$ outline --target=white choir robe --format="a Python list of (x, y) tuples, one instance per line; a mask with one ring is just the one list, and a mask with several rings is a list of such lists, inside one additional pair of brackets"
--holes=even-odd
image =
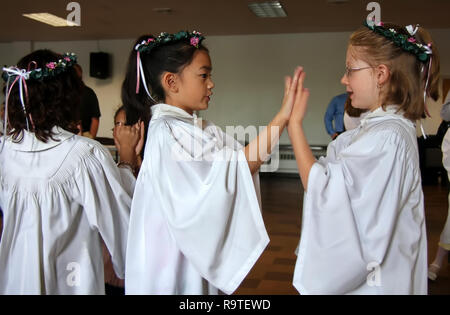
[[(443, 229), (440, 237), (439, 246), (449, 251), (450, 251), (450, 193), (448, 197), (449, 201), (449, 208), (447, 217), (446, 222)], [(450, 128), (446, 133), (443, 140), (442, 144), (443, 160), (443, 165), (447, 171), (449, 180), (450, 180)], [(450, 92), (447, 98), (449, 100), (448, 104), (450, 105)]]
[(111, 254), (115, 273), (124, 279), (126, 245), (132, 192), (134, 188), (135, 179), (129, 170), (118, 169), (108, 151), (95, 141), (75, 135), (55, 126), (52, 131), (57, 134), (46, 143), (37, 140), (33, 133), (25, 132), (22, 142), (15, 143), (8, 139), (0, 156), (0, 206), (3, 211), (3, 233), (0, 244), (0, 294), (104, 294), (104, 277), (101, 236)]
[(125, 287), (127, 294), (166, 294), (187, 295), (218, 294), (219, 290), (227, 294), (234, 292), (253, 266), (267, 245), (269, 240), (263, 221), (257, 192), (241, 145), (212, 124), (199, 120), (179, 108), (165, 104), (157, 104), (152, 107), (152, 118), (149, 128), (144, 160), (137, 181), (131, 209), (129, 235), (127, 250)]
[(326, 158), (320, 159), (311, 169), (308, 181), (308, 189), (304, 197), (302, 229), (293, 283), (297, 290), (302, 294), (427, 294), (427, 248), (423, 196), (419, 166), (417, 139), (414, 124), (397, 112), (395, 106), (389, 106), (385, 112), (381, 107), (365, 117), (358, 128), (342, 134), (329, 145)]

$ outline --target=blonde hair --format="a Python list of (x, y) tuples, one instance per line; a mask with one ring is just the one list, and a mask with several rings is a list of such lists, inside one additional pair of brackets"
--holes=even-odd
[[(349, 43), (349, 47), (357, 48), (354, 52), (358, 58), (366, 62), (373, 67), (383, 64), (387, 66), (390, 72), (390, 76), (385, 88), (382, 89), (381, 99), (383, 108), (387, 105), (392, 104), (399, 105), (399, 109), (403, 111), (406, 118), (414, 121), (425, 117), (424, 91), (428, 73), (429, 62), (425, 63), (419, 61), (415, 55), (405, 51), (387, 38), (374, 32), (368, 28), (361, 28), (351, 35)], [(429, 33), (420, 26), (415, 36), (416, 41), (424, 45), (431, 43), (432, 52), (433, 51), (427, 91), (427, 95), (436, 101), (439, 99), (440, 62), (438, 50)], [(388, 29), (393, 29), (398, 33), (410, 36), (405, 28), (391, 24), (385, 24), (384, 27)]]

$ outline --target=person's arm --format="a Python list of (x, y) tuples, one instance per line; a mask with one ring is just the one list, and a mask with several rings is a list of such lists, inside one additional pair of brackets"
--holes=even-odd
[(253, 140), (244, 150), (246, 158), (248, 162), (251, 173), (255, 174), (264, 162), (270, 155), (273, 149), (278, 142), (289, 120), (291, 114), (294, 101), (296, 88), (298, 84), (299, 78), (304, 68), (299, 67), (296, 70), (293, 78), (289, 77), (286, 77), (285, 84), (285, 90), (283, 102), (280, 110), (274, 118), (269, 124), (266, 129), (261, 132), (256, 139)]
[(334, 139), (337, 135), (337, 133), (333, 125), (333, 121), (335, 116), (336, 108), (334, 101), (334, 98), (329, 104), (328, 106), (324, 117), (324, 121), (327, 133)]
[(99, 125), (99, 118), (94, 117), (91, 119), (90, 134), (92, 135), (93, 139), (95, 139), (98, 131)]
[(305, 77), (305, 73), (303, 73), (297, 83), (295, 100), (288, 127), (288, 131), (294, 150), (299, 171), (303, 186), (306, 192), (310, 172), (312, 167), (316, 161), (316, 160), (311, 150), (306, 138), (303, 127), (303, 121), (306, 114), (308, 98), (310, 94), (308, 89), (303, 88), (303, 85)]

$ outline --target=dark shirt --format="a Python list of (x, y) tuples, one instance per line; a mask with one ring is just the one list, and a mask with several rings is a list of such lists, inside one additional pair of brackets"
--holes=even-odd
[(81, 103), (81, 110), (82, 130), (83, 132), (90, 131), (91, 124), (92, 118), (100, 118), (101, 114), (100, 112), (99, 103), (97, 97), (95, 93), (92, 89), (85, 85), (82, 92)]

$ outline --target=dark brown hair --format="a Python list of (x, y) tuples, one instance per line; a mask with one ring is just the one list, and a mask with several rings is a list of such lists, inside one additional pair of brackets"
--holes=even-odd
[(142, 118), (147, 125), (151, 117), (150, 107), (159, 102), (164, 102), (166, 97), (165, 92), (161, 83), (162, 75), (166, 72), (178, 74), (193, 61), (195, 53), (200, 50), (208, 52), (207, 48), (200, 43), (198, 48), (191, 45), (189, 39), (169, 43), (153, 49), (151, 52), (145, 52), (140, 54), (144, 73), (148, 89), (156, 102), (151, 100), (144, 89), (142, 79), (140, 85), (139, 93), (136, 95), (137, 75), (137, 53), (135, 49), (136, 45), (149, 38), (154, 37), (151, 35), (143, 35), (138, 38), (132, 48), (130, 55), (125, 79), (122, 86), (122, 102), (126, 112), (127, 117), (137, 116)]
[[(417, 59), (415, 55), (405, 51), (392, 41), (381, 35), (377, 34), (368, 28), (364, 27), (352, 34), (349, 43), (349, 47), (356, 48), (353, 52), (357, 58), (363, 60), (373, 67), (383, 64), (387, 66), (390, 72), (390, 77), (388, 82), (383, 86), (381, 95), (383, 107), (390, 104), (395, 104), (400, 106), (400, 110), (404, 111), (404, 116), (413, 121), (425, 117), (424, 91), (426, 78), (428, 71), (428, 65), (421, 62)], [(416, 41), (424, 45), (431, 43), (433, 51), (429, 85), (427, 90), (427, 94), (436, 101), (439, 99), (440, 60), (437, 48), (430, 35), (424, 28), (420, 27), (415, 36)], [(392, 24), (385, 24), (384, 27), (388, 29), (394, 29), (397, 33), (411, 36), (407, 32), (405, 28)]]
[[(39, 80), (30, 79), (26, 81), (29, 99), (26, 102), (26, 111), (32, 119), (29, 124), (30, 129), (40, 141), (47, 142), (53, 135), (51, 131), (53, 127), (57, 126), (74, 133), (78, 133), (79, 131), (76, 124), (79, 119), (80, 96), (82, 84), (73, 67), (69, 67), (64, 71), (54, 77), (50, 77)], [(23, 131), (27, 129), (26, 118), (22, 106), (19, 93), (19, 87), (16, 83), (9, 94), (8, 109), (8, 127), (12, 136), (15, 141), (21, 141), (23, 135)], [(57, 62), (62, 56), (49, 50), (38, 50), (24, 57), (18, 62), (17, 67), (21, 69), (27, 69), (30, 64), (36, 62), (36, 68), (44, 68), (48, 62)]]

